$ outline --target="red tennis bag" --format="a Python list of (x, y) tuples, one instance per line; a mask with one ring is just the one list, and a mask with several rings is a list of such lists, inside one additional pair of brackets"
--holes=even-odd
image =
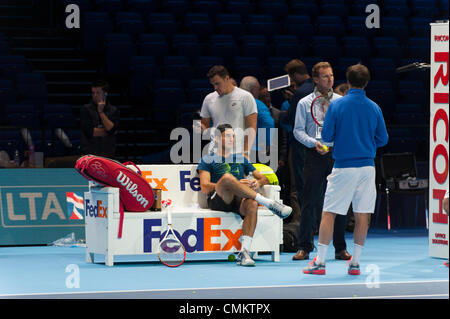
[[(114, 160), (98, 156), (91, 155), (87, 155), (78, 159), (76, 163), (75, 168), (82, 176), (89, 180), (107, 187), (115, 187), (119, 188), (120, 200), (120, 217), (118, 237), (122, 238), (122, 233), (124, 213), (124, 209), (133, 212), (142, 212), (147, 211), (152, 207), (154, 200), (154, 194), (152, 188), (147, 181), (143, 178), (140, 170), (133, 162), (127, 162), (122, 164)], [(132, 165), (138, 169), (137, 173), (124, 165)]]

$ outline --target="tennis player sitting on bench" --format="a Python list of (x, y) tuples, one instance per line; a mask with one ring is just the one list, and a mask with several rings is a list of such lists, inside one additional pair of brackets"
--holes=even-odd
[[(199, 173), (201, 190), (204, 193), (209, 195), (207, 200), (209, 209), (238, 213), (243, 219), (242, 231), (243, 233), (241, 250), (238, 257), (237, 264), (243, 266), (254, 266), (255, 262), (251, 258), (249, 253), (257, 221), (257, 214), (258, 204), (262, 204), (271, 210), (275, 214), (284, 219), (290, 215), (292, 208), (275, 201), (267, 198), (256, 192), (259, 187), (269, 183), (268, 179), (254, 168), (254, 166), (241, 154), (233, 153), (235, 138), (234, 132), (232, 126), (228, 124), (221, 124), (215, 130), (217, 150), (205, 156), (201, 159), (197, 169)], [(250, 180), (243, 177), (251, 173), (252, 173), (256, 180)]]

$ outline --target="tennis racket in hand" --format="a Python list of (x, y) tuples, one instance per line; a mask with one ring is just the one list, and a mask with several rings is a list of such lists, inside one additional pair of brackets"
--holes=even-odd
[(321, 139), (321, 132), (323, 125), (326, 113), (330, 104), (330, 102), (322, 95), (320, 95), (315, 98), (311, 104), (311, 116), (314, 121), (317, 125), (316, 132), (316, 139)]
[(172, 224), (172, 219), (171, 208), (167, 207), (170, 206), (170, 202), (164, 201), (163, 200), (162, 205), (166, 207), (165, 211), (167, 212), (168, 228), (163, 239), (160, 242), (158, 249), (158, 257), (161, 262), (165, 265), (169, 267), (177, 267), (181, 265), (185, 260), (186, 256), (186, 252), (184, 247), (176, 235), (173, 229)]

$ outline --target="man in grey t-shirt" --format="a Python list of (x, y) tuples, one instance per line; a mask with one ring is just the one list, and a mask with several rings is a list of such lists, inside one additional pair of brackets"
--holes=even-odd
[(207, 74), (209, 80), (215, 91), (207, 95), (204, 99), (200, 115), (201, 117), (201, 128), (203, 132), (211, 126), (216, 127), (221, 124), (228, 123), (232, 125), (235, 131), (236, 141), (236, 153), (243, 153), (247, 158), (256, 135), (257, 123), (257, 106), (254, 98), (250, 93), (233, 85), (227, 69), (222, 66), (218, 65), (212, 67)]

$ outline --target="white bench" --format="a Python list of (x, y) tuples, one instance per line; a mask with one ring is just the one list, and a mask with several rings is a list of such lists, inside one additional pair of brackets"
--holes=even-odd
[[(188, 253), (187, 261), (190, 253), (225, 252), (235, 252), (240, 250), (240, 243), (242, 220), (237, 214), (228, 212), (214, 211), (206, 208), (206, 196), (200, 190), (200, 182), (196, 171), (197, 165), (140, 165), (139, 167), (153, 188), (162, 188), (162, 199), (171, 199), (173, 208), (173, 227), (178, 233)], [(94, 254), (101, 254), (105, 256), (105, 264), (113, 267), (115, 255), (131, 255), (156, 254), (161, 234), (167, 227), (166, 212), (125, 212), (124, 217), (122, 238), (118, 238), (119, 218), (119, 189), (111, 187), (97, 187), (90, 183), (89, 192), (85, 192), (85, 218), (87, 262), (94, 263)], [(258, 210), (258, 220), (252, 244), (251, 251), (256, 253), (263, 252), (271, 252), (272, 261), (279, 261), (280, 246), (283, 241), (283, 221), (269, 210), (261, 206)], [(275, 200), (279, 200), (280, 186), (266, 185), (260, 190), (264, 195)]]

